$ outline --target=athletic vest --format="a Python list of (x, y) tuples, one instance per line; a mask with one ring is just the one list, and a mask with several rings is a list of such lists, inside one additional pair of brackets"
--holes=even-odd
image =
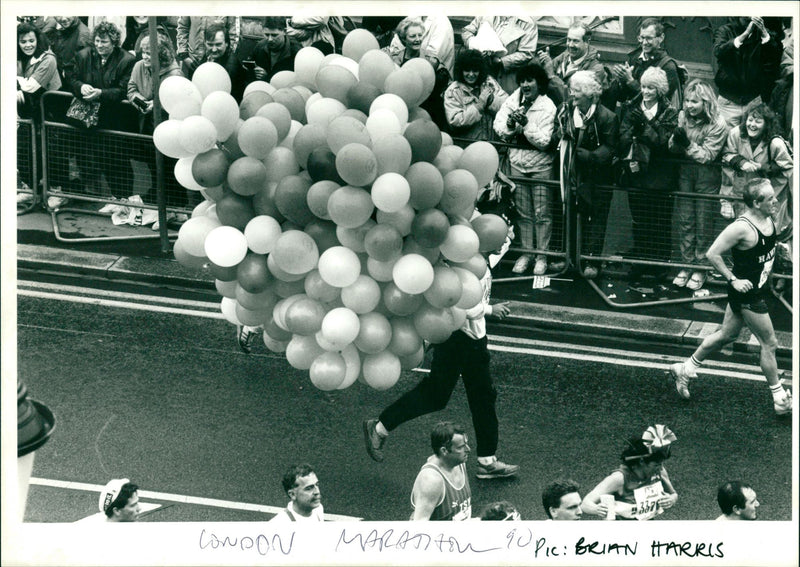
[[(464, 521), (471, 519), (471, 492), (464, 462), (459, 465), (463, 475), (464, 480), (463, 484), (460, 488), (453, 485), (438, 467), (432, 463), (427, 463), (420, 468), (422, 469), (429, 468), (436, 471), (444, 480), (445, 493), (442, 500), (433, 511), (430, 518), (431, 521)], [(413, 509), (415, 507), (412, 492), (411, 503)]]
[(764, 235), (748, 218), (741, 216), (736, 221), (744, 221), (754, 229), (757, 235), (757, 244), (750, 249), (742, 250), (736, 248), (730, 249), (733, 261), (733, 273), (736, 278), (750, 280), (756, 290), (761, 288), (767, 280), (774, 262), (777, 237), (774, 224), (770, 218), (773, 230), (771, 235)]

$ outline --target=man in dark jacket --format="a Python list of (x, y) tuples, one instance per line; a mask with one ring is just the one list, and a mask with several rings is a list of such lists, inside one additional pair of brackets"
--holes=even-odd
[(72, 61), (78, 51), (92, 45), (92, 37), (88, 27), (75, 16), (55, 16), (57, 25), (53, 31), (47, 35), (51, 44), (51, 48), (56, 57), (58, 70), (62, 80), (62, 89), (68, 92), (69, 88), (64, 73), (64, 65)]
[[(231, 95), (240, 103), (246, 84), (246, 77), (245, 70), (239, 58), (230, 45), (230, 38), (227, 28), (221, 24), (215, 23), (208, 26), (204, 31), (205, 45), (205, 54), (202, 63), (209, 62), (214, 62), (224, 67), (231, 80)], [(193, 75), (195, 70), (191, 70)]]
[[(126, 99), (127, 87), (135, 61), (134, 56), (120, 48), (120, 30), (111, 22), (100, 22), (92, 32), (94, 45), (80, 50), (65, 68), (66, 79), (70, 90), (76, 99), (100, 104), (97, 128), (113, 130), (137, 131), (136, 113), (130, 108), (122, 106), (121, 102)], [(133, 175), (129, 155), (123, 155), (123, 151), (106, 140), (93, 129), (84, 129), (81, 151), (77, 155), (82, 178), (87, 185), (86, 189), (91, 193), (100, 193), (100, 173), (104, 173), (113, 195), (119, 198), (131, 195)]]
[(578, 71), (585, 70), (594, 71), (602, 85), (605, 73), (603, 66), (599, 59), (599, 52), (589, 44), (592, 32), (583, 22), (575, 22), (568, 28), (566, 39), (566, 49), (552, 60), (548, 49), (538, 54), (540, 64), (547, 72), (550, 81), (547, 94), (558, 108), (565, 99), (567, 92), (567, 85), (572, 75)]
[(756, 99), (768, 101), (778, 75), (782, 51), (782, 47), (774, 31), (768, 29), (761, 17), (748, 17), (734, 18), (732, 22), (718, 28), (714, 35), (714, 53), (718, 66), (715, 82), (719, 92), (718, 102), (719, 112), (730, 128), (739, 125), (744, 108)]
[(294, 70), (294, 58), (303, 45), (286, 35), (286, 16), (264, 17), (263, 30), (265, 38), (256, 45), (251, 55), (252, 59), (255, 63), (255, 69), (247, 70), (249, 83), (255, 80), (270, 81), (273, 75), (280, 71), (289, 70)]
[(669, 86), (668, 98), (676, 108), (680, 108), (683, 99), (678, 100), (679, 96), (673, 96), (681, 87), (680, 74), (677, 63), (667, 52), (663, 46), (665, 36), (663, 24), (656, 18), (645, 18), (639, 26), (638, 39), (641, 48), (635, 52), (630, 61), (620, 65), (614, 65), (611, 69), (613, 80), (609, 88), (611, 98), (616, 102), (623, 103), (629, 101), (641, 93), (640, 79), (644, 70), (652, 66), (657, 66), (663, 69), (666, 73)]

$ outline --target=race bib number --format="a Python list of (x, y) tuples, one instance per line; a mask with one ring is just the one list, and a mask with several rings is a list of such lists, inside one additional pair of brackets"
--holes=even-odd
[(661, 481), (660, 480), (655, 483), (638, 488), (634, 490), (635, 506), (636, 508), (632, 516), (638, 520), (648, 520), (663, 512), (657, 502), (665, 495)]
[(766, 282), (768, 278), (770, 273), (771, 273), (774, 262), (774, 255), (773, 258), (765, 262), (762, 272), (759, 279), (758, 288), (761, 288)]

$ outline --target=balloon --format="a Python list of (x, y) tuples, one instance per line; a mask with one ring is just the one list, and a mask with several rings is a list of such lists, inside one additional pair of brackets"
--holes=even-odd
[(459, 168), (457, 164), (463, 152), (463, 149), (455, 145), (450, 145), (446, 146), (443, 146), (436, 158), (433, 161), (433, 165), (439, 170), (442, 175), (445, 175), (451, 171)]
[(275, 203), (279, 211), (288, 219), (300, 226), (304, 226), (309, 222), (315, 218), (307, 204), (306, 198), (311, 183), (307, 182), (304, 178), (297, 175), (288, 175), (279, 181), (275, 193)]
[(197, 87), (204, 98), (214, 91), (223, 91), (226, 93), (231, 93), (231, 79), (226, 70), (222, 65), (214, 62), (206, 62), (199, 65), (192, 75), (192, 81)]
[(386, 262), (382, 262), (378, 261), (373, 258), (367, 258), (367, 271), (370, 276), (377, 281), (382, 282), (390, 282), (392, 279), (392, 271), (396, 259), (390, 260)]
[(244, 122), (241, 118), (238, 118), (232, 134), (220, 144), (218, 142), (218, 147), (225, 151), (229, 158), (229, 162), (234, 160), (244, 156), (244, 152), (240, 148), (238, 140), (238, 132)]
[(308, 161), (307, 170), (312, 180), (316, 182), (326, 180), (334, 181), (339, 185), (345, 184), (337, 172), (335, 163), (336, 157), (326, 146), (314, 148), (308, 157)]
[(471, 221), (472, 227), (479, 239), (479, 252), (491, 252), (500, 249), (504, 242), (508, 234), (508, 226), (504, 220), (499, 216), (494, 214), (484, 214)]
[(323, 318), (320, 332), (322, 337), (340, 350), (350, 344), (358, 335), (360, 328), (360, 321), (357, 315), (351, 310), (345, 307), (338, 307), (330, 310)]
[(194, 256), (186, 251), (184, 243), (179, 240), (175, 242), (173, 249), (173, 253), (177, 261), (183, 266), (190, 269), (202, 269), (204, 265), (208, 260), (205, 256)]
[(364, 379), (368, 385), (375, 389), (380, 391), (389, 389), (396, 384), (399, 379), (401, 371), (401, 367), (399, 359), (395, 355), (388, 351), (384, 351), (379, 353), (366, 355), (363, 360), (362, 365), (362, 370)]
[(323, 127), (315, 124), (307, 124), (301, 128), (295, 137), (293, 147), (296, 158), (300, 166), (306, 169), (309, 156), (314, 149), (321, 148), (328, 150), (327, 145), (326, 132)]
[(356, 143), (350, 143), (341, 148), (336, 156), (336, 170), (344, 181), (349, 184), (358, 187), (362, 187), (368, 185), (373, 182), (377, 175), (377, 161), (375, 156), (371, 150), (365, 145)]
[(384, 287), (382, 297), (384, 305), (389, 312), (395, 315), (402, 316), (410, 315), (416, 312), (424, 302), (424, 297), (420, 294), (411, 294), (404, 292), (394, 283), (390, 283)]
[(266, 104), (275, 102), (273, 96), (265, 91), (257, 90), (245, 96), (239, 106), (240, 119), (246, 120), (256, 115), (259, 109)]
[(336, 182), (328, 180), (323, 180), (312, 184), (308, 190), (306, 197), (309, 210), (317, 217), (326, 220), (330, 220), (330, 216), (328, 212), (328, 201), (332, 193), (340, 187)]
[(301, 280), (305, 277), (305, 273), (296, 274), (290, 273), (282, 269), (276, 262), (274, 254), (269, 254), (267, 257), (267, 266), (270, 271), (278, 280), (286, 282), (292, 282)]
[(317, 246), (311, 236), (299, 230), (288, 230), (280, 235), (270, 255), (280, 269), (290, 274), (305, 274), (313, 269), (320, 257)]
[(265, 118), (273, 125), (276, 130), (278, 141), (283, 140), (288, 134), (290, 130), (292, 122), (291, 116), (287, 108), (281, 104), (275, 102), (265, 104), (257, 111), (256, 116)]
[(442, 144), (441, 133), (438, 127), (434, 122), (427, 120), (416, 120), (409, 123), (404, 132), (404, 136), (408, 139), (412, 149), (412, 162), (426, 161), (429, 162), (433, 161), (439, 152)]
[(308, 125), (315, 125), (327, 129), (328, 124), (334, 119), (344, 113), (346, 109), (345, 105), (340, 101), (336, 99), (323, 97), (309, 105), (307, 109), (307, 119)]
[(221, 150), (214, 148), (206, 152), (197, 155), (192, 161), (191, 173), (194, 180), (202, 187), (215, 187), (220, 185), (225, 181), (230, 163), (227, 154)]
[(324, 54), (316, 47), (307, 46), (299, 50), (296, 54), (294, 60), (294, 69), (297, 80), (301, 83), (306, 85), (315, 86), (315, 77), (324, 58)]
[(402, 128), (396, 114), (390, 110), (385, 108), (380, 108), (372, 112), (368, 117), (366, 121), (366, 128), (373, 141), (385, 136), (401, 134)]
[(265, 331), (262, 334), (264, 344), (271, 352), (276, 353), (281, 353), (285, 352), (288, 345), (289, 341), (279, 341), (273, 338)]
[(262, 160), (267, 170), (267, 181), (277, 182), (289, 175), (296, 175), (299, 171), (299, 166), (292, 150), (285, 147), (277, 146)]
[(416, 120), (432, 120), (431, 116), (426, 110), (422, 108), (417, 106), (412, 108), (409, 112), (409, 122)]
[(403, 239), (399, 232), (393, 226), (381, 224), (376, 224), (365, 234), (364, 243), (365, 250), (370, 257), (382, 262), (393, 260), (401, 256), (403, 245)]
[(196, 112), (192, 112), (179, 117), (182, 119), (190, 115), (199, 113), (203, 97), (198, 88), (188, 79), (182, 76), (170, 76), (163, 79), (159, 88), (159, 99), (162, 106), (165, 109), (172, 119), (178, 119), (178, 115), (181, 110), (187, 107), (196, 108)]
[(411, 370), (419, 367), (423, 363), (425, 354), (425, 350), (423, 346), (421, 346), (416, 352), (409, 355), (401, 356), (398, 357), (401, 364), (401, 368), (407, 370)]
[(305, 116), (305, 101), (302, 95), (297, 91), (291, 88), (282, 88), (275, 91), (272, 95), (274, 101), (283, 105), (289, 110), (292, 119), (302, 123), (306, 123)]
[(286, 349), (286, 359), (293, 368), (300, 370), (309, 370), (313, 362), (319, 355), (323, 354), (324, 350), (318, 345), (314, 336), (309, 336), (293, 335)]
[(304, 226), (303, 231), (311, 236), (317, 244), (319, 252), (322, 253), (330, 248), (341, 244), (337, 237), (336, 233), (337, 227), (333, 222), (322, 220), (316, 218)]
[(186, 151), (192, 154), (198, 154), (209, 150), (213, 148), (217, 140), (217, 134), (216, 129), (211, 121), (202, 116), (189, 116), (180, 123), (179, 134), (180, 143)]
[(470, 309), (479, 303), (483, 297), (483, 289), (480, 282), (475, 274), (465, 269), (454, 267), (453, 269), (457, 274), (461, 281), (462, 287), (462, 294), (455, 306), (462, 309)]
[(379, 224), (389, 225), (395, 228), (400, 234), (403, 237), (410, 234), (413, 221), (416, 213), (410, 204), (406, 204), (396, 212), (386, 212), (379, 209), (376, 213), (376, 219)]
[(361, 270), (361, 264), (359, 259), (355, 252), (343, 246), (335, 246), (325, 251), (319, 258), (318, 269), (323, 280), (330, 285), (340, 288), (344, 288), (356, 282)]
[(440, 250), (443, 256), (447, 259), (454, 262), (465, 262), (478, 252), (479, 248), (479, 240), (478, 236), (470, 226), (460, 225), (454, 225), (449, 227), (446, 239), (440, 246)]
[(428, 304), (423, 304), (420, 308), (413, 316), (414, 325), (421, 338), (433, 344), (439, 344), (447, 340), (452, 332), (452, 316), (449, 309), (436, 308)]
[(370, 85), (378, 89), (382, 90), (387, 76), (397, 68), (396, 65), (388, 54), (378, 49), (374, 49), (364, 53), (358, 62), (360, 83)]
[(224, 297), (236, 299), (236, 290), (238, 286), (237, 281), (229, 281), (215, 280), (215, 287), (218, 293)]
[(409, 254), (417, 254), (422, 256), (427, 259), (430, 264), (433, 265), (439, 261), (440, 257), (440, 252), (439, 247), (424, 247), (416, 240), (412, 234), (404, 238), (403, 253), (404, 255)]
[(364, 224), (354, 228), (346, 228), (341, 226), (337, 226), (336, 231), (337, 237), (342, 245), (358, 253), (366, 253), (365, 241), (366, 235), (377, 223), (369, 217)]
[(478, 253), (465, 262), (459, 263), (450, 262), (451, 267), (457, 267), (465, 269), (476, 275), (477, 279), (482, 279), (488, 269), (488, 265), (484, 256)]
[(265, 291), (274, 280), (274, 277), (268, 272), (266, 255), (248, 252), (245, 257), (237, 266), (237, 280), (243, 289), (251, 293), (257, 294)]
[(172, 119), (161, 122), (154, 130), (153, 135), (153, 142), (157, 149), (163, 154), (169, 157), (176, 159), (193, 156), (193, 153), (185, 149), (181, 143), (180, 133), (182, 121)]
[(417, 254), (407, 254), (398, 259), (393, 268), (393, 281), (401, 291), (410, 294), (420, 294), (429, 288), (432, 283), (434, 274), (433, 268), (428, 260), (422, 256)]
[(177, 182), (186, 189), (197, 191), (202, 190), (203, 186), (196, 181), (192, 173), (194, 157), (185, 157), (176, 161), (174, 168), (174, 175)]
[(210, 207), (215, 203), (209, 200), (204, 200), (198, 204), (194, 207), (190, 216), (193, 218), (198, 216), (205, 215)]
[(363, 123), (354, 118), (346, 116), (340, 116), (331, 120), (327, 127), (327, 143), (332, 152), (336, 155), (346, 144), (357, 143), (369, 147), (372, 145), (370, 135)]
[(267, 82), (259, 80), (255, 80), (247, 84), (243, 93), (243, 99), (248, 97), (251, 93), (256, 92), (262, 92), (270, 95), (276, 91), (277, 89)]
[(343, 67), (336, 65), (328, 65), (321, 68), (316, 75), (316, 83), (319, 91), (323, 97), (336, 99), (343, 103), (347, 104), (347, 96), (349, 89), (357, 83), (357, 79), (352, 72)]
[(239, 320), (236, 314), (236, 308), (237, 304), (236, 300), (228, 297), (223, 297), (220, 305), (221, 311), (226, 320), (232, 324), (236, 325), (240, 325), (242, 324)]
[(283, 341), (287, 342), (291, 340), (292, 334), (279, 326), (275, 320), (274, 314), (277, 308), (277, 303), (273, 309), (273, 317), (264, 322), (264, 333), (274, 340)]
[(207, 264), (209, 272), (214, 278), (223, 281), (235, 281), (237, 276), (237, 266), (224, 267), (220, 266), (208, 260)]
[(402, 67), (402, 70), (413, 71), (420, 76), (423, 85), (419, 100), (416, 102), (416, 106), (429, 98), (435, 86), (436, 76), (433, 66), (424, 57), (418, 57), (405, 62)]
[(374, 207), (370, 194), (363, 189), (357, 187), (343, 186), (333, 192), (328, 199), (328, 212), (331, 219), (339, 226), (346, 228), (354, 228), (362, 225), (371, 217)]
[(380, 109), (387, 109), (392, 111), (397, 117), (401, 125), (404, 126), (408, 121), (408, 108), (402, 98), (394, 94), (389, 93), (387, 94), (382, 94), (375, 99), (370, 106), (369, 113), (371, 115), (373, 111)]
[(220, 91), (216, 91), (207, 95), (202, 104), (201, 109), (201, 115), (210, 120), (216, 129), (218, 141), (226, 140), (233, 132), (239, 118), (239, 106), (233, 96), (226, 92)]
[(209, 217), (202, 216), (188, 219), (180, 228), (178, 234), (178, 240), (181, 244), (182, 249), (188, 254), (198, 257), (206, 257), (204, 243), (208, 234), (214, 229), (220, 226), (220, 222), (209, 218)]
[(264, 215), (260, 215), (251, 219), (247, 224), (244, 230), (244, 234), (247, 240), (248, 246), (252, 251), (258, 254), (267, 254), (271, 252), (277, 240), (281, 233), (281, 228), (277, 220), (270, 216)]
[(410, 144), (401, 134), (390, 134), (373, 140), (372, 149), (378, 163), (378, 175), (391, 172), (403, 174), (410, 168), (412, 152)]
[(280, 147), (285, 147), (289, 149), (293, 149), (295, 137), (300, 130), (304, 125), (295, 120), (291, 120), (290, 125), (289, 131), (286, 136), (279, 144)]
[(362, 79), (348, 91), (346, 104), (349, 108), (357, 110), (362, 112), (368, 115), (372, 102), (383, 93), (381, 89), (367, 82)]
[(446, 132), (442, 132), (442, 146), (445, 147), (453, 144), (453, 139), (452, 139), (451, 135)]
[(286, 219), (278, 210), (274, 202), (275, 192), (277, 188), (277, 183), (271, 182), (267, 182), (263, 189), (251, 197), (251, 204), (256, 214), (263, 215), (267, 215), (272, 217), (279, 223), (283, 223)]
[(354, 341), (355, 346), (362, 352), (368, 354), (376, 354), (386, 349), (391, 341), (391, 336), (392, 328), (390, 322), (384, 315), (374, 312), (369, 312), (359, 316), (360, 324), (360, 328), (357, 336)]
[(297, 78), (294, 71), (287, 70), (283, 70), (275, 73), (270, 80), (270, 84), (277, 89), (291, 87), (297, 83)]
[(361, 28), (356, 28), (348, 33), (344, 38), (341, 50), (344, 57), (348, 57), (356, 62), (360, 61), (364, 54), (371, 50), (380, 49), (378, 41), (372, 33), (365, 29)]
[(406, 356), (416, 353), (423, 345), (422, 339), (416, 329), (413, 322), (413, 318), (407, 317), (394, 317), (390, 319), (391, 329), (391, 340), (387, 349), (399, 357)]
[(366, 275), (359, 275), (354, 283), (341, 289), (341, 298), (343, 305), (358, 314), (368, 313), (374, 310), (378, 305), (381, 299), (381, 289), (374, 279)]
[(255, 158), (249, 156), (245, 156), (238, 159), (231, 164), (228, 170), (227, 179), (228, 184), (232, 191), (240, 195), (245, 196), (253, 195), (262, 190), (267, 179), (267, 172), (262, 162)]
[(477, 141), (466, 147), (459, 160), (457, 166), (460, 168), (470, 171), (475, 177), (479, 187), (484, 187), (493, 179), (499, 167), (499, 156), (497, 151), (491, 143), (484, 141)]
[(329, 65), (342, 67), (349, 71), (357, 81), (358, 77), (358, 64), (350, 58), (341, 56), (334, 59), (330, 60)]
[(442, 175), (436, 167), (430, 163), (426, 162), (416, 162), (409, 167), (405, 174), (410, 190), (409, 202), (418, 211), (435, 207), (441, 199), (444, 189), (444, 183)]
[(255, 310), (250, 310), (237, 303), (235, 309), (237, 318), (242, 324), (250, 326), (261, 326), (271, 315), (271, 309)]
[(305, 335), (313, 335), (321, 329), (322, 321), (326, 313), (325, 309), (319, 301), (306, 297), (302, 297), (287, 307), (284, 319), (287, 329), (294, 334)]
[(347, 368), (344, 357), (339, 352), (325, 352), (314, 359), (310, 367), (309, 372), (311, 382), (319, 389), (325, 391), (329, 391), (337, 389), (345, 379)]
[(243, 233), (239, 230), (230, 226), (219, 226), (208, 233), (204, 245), (205, 254), (211, 261), (220, 266), (224, 267), (228, 267), (236, 265), (244, 259), (247, 252), (247, 242)]
[(410, 194), (410, 189), (408, 181), (401, 175), (397, 173), (385, 173), (376, 179), (372, 185), (371, 194), (372, 201), (378, 209), (387, 212), (395, 212), (400, 210), (408, 203)]
[(439, 207), (448, 214), (461, 216), (469, 218), (474, 209), (478, 191), (478, 185), (474, 175), (468, 171), (463, 169), (456, 169), (444, 175), (444, 190), (442, 198), (439, 203)]
[(450, 223), (445, 213), (438, 209), (434, 208), (430, 208), (419, 211), (413, 221), (411, 227), (411, 233), (417, 243), (426, 248), (435, 248), (441, 245), (447, 237), (450, 227)]
[(365, 113), (359, 110), (355, 109), (346, 109), (340, 116), (348, 117), (353, 118), (365, 125), (368, 117)]
[(278, 136), (277, 130), (272, 122), (268, 119), (262, 116), (256, 115), (244, 121), (237, 134), (238, 143), (241, 149), (246, 155), (259, 160), (266, 158), (269, 153), (277, 146)]
[(400, 97), (410, 109), (420, 102), (420, 98), (423, 91), (423, 81), (421, 77), (412, 70), (406, 68), (396, 70), (389, 74), (386, 79), (384, 85), (384, 92), (394, 94)]
[(254, 310), (264, 310), (268, 309), (270, 314), (278, 300), (277, 295), (270, 288), (258, 293), (252, 293), (246, 290), (239, 284), (237, 284), (236, 291), (236, 298), (238, 303), (247, 309)]
[(424, 296), (428, 303), (435, 307), (443, 308), (455, 306), (460, 299), (462, 294), (462, 284), (458, 274), (452, 268), (445, 266), (438, 266), (434, 268), (434, 279), (430, 288), (424, 292)]
[(304, 290), (309, 297), (324, 303), (331, 302), (340, 296), (340, 288), (330, 285), (323, 280), (318, 270), (313, 270), (308, 273), (304, 279)]
[(344, 359), (346, 364), (346, 372), (344, 381), (339, 385), (337, 389), (342, 390), (352, 385), (357, 379), (360, 374), (361, 368), (361, 361), (358, 349), (353, 345), (349, 345), (340, 352)]

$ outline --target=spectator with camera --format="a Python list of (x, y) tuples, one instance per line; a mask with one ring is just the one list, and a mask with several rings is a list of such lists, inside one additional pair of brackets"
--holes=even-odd
[(255, 47), (251, 55), (253, 69), (246, 69), (248, 76), (248, 82), (255, 80), (270, 81), (273, 75), (280, 71), (294, 71), (294, 60), (297, 53), (302, 47), (300, 43), (286, 34), (286, 16), (271, 16), (264, 18), (262, 27), (264, 38)]

